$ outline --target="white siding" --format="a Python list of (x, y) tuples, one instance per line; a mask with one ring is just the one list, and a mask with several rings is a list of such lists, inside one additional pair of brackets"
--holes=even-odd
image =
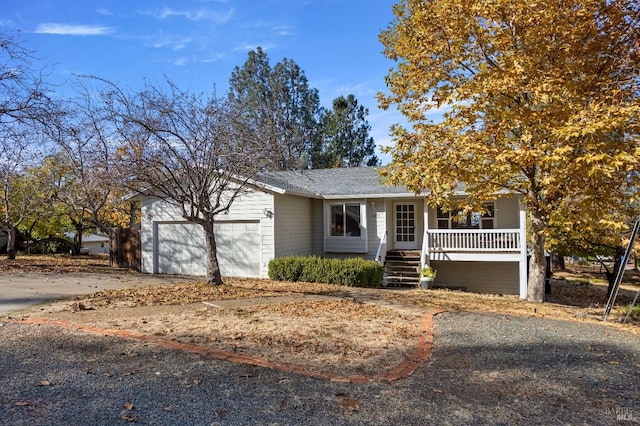
[(312, 247), (311, 247), (313, 255), (320, 256), (323, 254), (324, 240), (324, 228), (323, 201), (319, 199), (311, 199), (312, 211)]
[(501, 229), (519, 229), (519, 201), (517, 197), (513, 196), (514, 197), (501, 197), (496, 200), (496, 228)]
[(432, 261), (431, 265), (437, 272), (435, 283), (436, 286), (456, 287), (462, 287), (471, 292), (501, 294), (519, 294), (519, 281), (518, 277), (519, 265), (517, 262), (469, 262), (447, 261)]
[(368, 200), (367, 203), (368, 207), (367, 212), (368, 234), (368, 251), (364, 257), (368, 259), (374, 259), (380, 244), (384, 236), (386, 228), (385, 217), (386, 219), (385, 205), (384, 200)]
[(294, 255), (303, 256), (307, 256), (313, 254), (312, 245), (312, 235), (313, 231), (312, 220), (312, 200), (308, 198), (288, 195), (275, 195), (274, 201), (275, 205), (274, 226), (275, 256), (278, 257)]

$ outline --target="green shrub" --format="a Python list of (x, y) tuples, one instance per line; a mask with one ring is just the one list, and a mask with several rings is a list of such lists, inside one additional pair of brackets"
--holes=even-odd
[(278, 281), (295, 281), (327, 283), (358, 287), (378, 287), (382, 282), (384, 267), (377, 262), (358, 258), (338, 259), (313, 257), (283, 257), (274, 259), (269, 262), (269, 278)]

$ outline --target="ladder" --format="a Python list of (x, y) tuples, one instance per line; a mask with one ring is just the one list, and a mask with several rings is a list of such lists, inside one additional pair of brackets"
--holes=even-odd
[[(638, 217), (634, 225), (629, 243), (620, 263), (611, 293), (609, 296), (602, 321), (606, 320), (612, 309), (615, 303), (621, 281), (632, 251), (635, 240), (640, 229), (640, 217)], [(639, 296), (636, 295), (632, 307)]]

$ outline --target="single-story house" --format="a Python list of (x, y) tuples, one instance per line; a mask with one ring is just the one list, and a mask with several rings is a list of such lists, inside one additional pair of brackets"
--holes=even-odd
[[(237, 198), (228, 212), (218, 216), (215, 231), (222, 276), (267, 278), (269, 261), (276, 257), (289, 256), (360, 257), (377, 260), (386, 265), (385, 285), (403, 280), (403, 274), (415, 278), (416, 268), (428, 264), (437, 270), (436, 286), (465, 289), (471, 291), (518, 295), (526, 298), (527, 266), (525, 209), (520, 199), (512, 194), (503, 194), (485, 204), (484, 213), (455, 214), (426, 205), (424, 196), (413, 193), (402, 187), (383, 185), (375, 168), (354, 168), (328, 169), (263, 173), (254, 180), (255, 191)], [(204, 233), (199, 225), (186, 222), (177, 207), (149, 196), (143, 196), (142, 201), (141, 239), (143, 272), (196, 275), (204, 275), (206, 271)], [(403, 262), (408, 264), (409, 273), (402, 273)], [(462, 189), (456, 196), (464, 196)]]
[[(110, 240), (109, 236), (97, 233), (91, 233), (93, 234), (82, 235), (82, 246), (80, 252), (83, 254), (108, 254), (110, 246)], [(66, 234), (66, 237), (73, 241), (75, 237), (75, 233), (70, 232)]]
[(82, 247), (81, 251), (90, 254), (109, 254), (110, 240), (109, 236), (104, 235), (100, 234), (90, 234), (88, 235), (84, 235), (82, 239)]

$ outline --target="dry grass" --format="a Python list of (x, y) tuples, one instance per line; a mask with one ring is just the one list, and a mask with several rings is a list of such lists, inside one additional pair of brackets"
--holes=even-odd
[(59, 273), (82, 272), (107, 273), (133, 273), (128, 270), (113, 268), (109, 267), (109, 259), (107, 255), (82, 255), (78, 256), (64, 255), (18, 255), (15, 260), (9, 260), (5, 258), (0, 261), (0, 272), (21, 272), (44, 273)]
[(636, 308), (625, 325), (621, 324), (636, 293), (640, 288), (640, 273), (636, 271), (626, 271), (624, 281), (621, 287), (614, 307), (606, 322), (602, 321), (607, 299), (607, 284), (603, 273), (596, 267), (575, 265), (562, 272), (555, 273), (552, 282), (552, 291), (543, 304), (527, 302), (511, 295), (479, 294), (445, 290), (429, 291), (412, 290), (405, 292), (383, 293), (386, 298), (427, 307), (476, 312), (484, 312), (539, 317), (563, 320), (581, 321), (598, 323), (622, 329), (640, 335), (640, 309)]
[(134, 330), (147, 334), (222, 350), (260, 357), (276, 362), (303, 366), (315, 371), (347, 375), (368, 375), (391, 369), (408, 357), (415, 349), (420, 333), (421, 318), (418, 314), (402, 313), (379, 307), (346, 300), (312, 300), (270, 305), (251, 305), (240, 307), (219, 309), (201, 304), (175, 306), (150, 306), (134, 308), (118, 308), (117, 312), (101, 309), (72, 312), (67, 308), (56, 312), (54, 308), (44, 314), (48, 317), (106, 328)]
[[(26, 315), (43, 316), (109, 328), (130, 329), (177, 340), (266, 358), (278, 362), (301, 365), (319, 371), (341, 374), (373, 374), (392, 368), (414, 351), (420, 332), (420, 316), (413, 311), (399, 311), (354, 301), (326, 297), (339, 295), (345, 288), (332, 285), (228, 278), (223, 286), (213, 287), (200, 282), (188, 282), (99, 292), (71, 303), (67, 301), (34, 310)], [(628, 325), (618, 323), (638, 288), (640, 276), (636, 271), (628, 271), (615, 308), (607, 322), (602, 322), (607, 286), (597, 268), (573, 267), (570, 271), (556, 274), (552, 284), (552, 293), (545, 304), (528, 303), (514, 296), (486, 295), (443, 290), (379, 290), (374, 297), (395, 300), (408, 306), (531, 316), (565, 320), (593, 322), (640, 334), (640, 314), (633, 315)], [(109, 272), (108, 260), (96, 257), (32, 256), (0, 264), (0, 271), (59, 272)], [(250, 304), (216, 308), (201, 303), (208, 301), (255, 299)], [(285, 297), (284, 303), (272, 304), (261, 303), (276, 296)]]
[[(132, 290), (102, 292), (71, 302), (58, 302), (26, 314), (111, 329), (135, 330), (146, 334), (267, 359), (274, 362), (303, 366), (314, 371), (346, 375), (371, 375), (394, 368), (414, 351), (421, 333), (421, 315), (414, 312), (402, 312), (349, 300), (308, 300), (287, 292), (283, 303), (261, 304), (274, 296), (284, 296), (281, 292), (258, 289), (237, 288), (227, 285), (220, 291), (210, 291), (211, 287), (200, 283), (180, 283), (157, 287), (144, 287), (140, 293)], [(197, 298), (208, 301), (232, 300), (233, 296), (256, 297), (250, 304), (219, 308), (196, 302)], [(187, 292), (192, 289), (191, 295), (172, 300), (170, 291)]]

